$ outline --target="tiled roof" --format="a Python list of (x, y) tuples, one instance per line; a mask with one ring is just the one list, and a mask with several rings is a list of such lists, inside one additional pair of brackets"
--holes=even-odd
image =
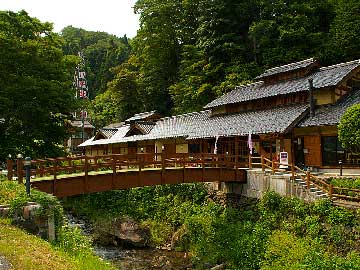
[[(82, 120), (73, 120), (75, 121), (71, 121), (71, 126), (74, 127), (78, 128), (82, 128)], [(84, 128), (89, 129), (94, 129), (94, 126), (89, 122), (85, 120), (84, 123)]]
[(116, 129), (124, 125), (126, 123), (124, 122), (121, 122), (117, 123), (113, 123), (108, 125), (102, 128), (107, 129)]
[(141, 120), (145, 119), (154, 115), (157, 115), (156, 111), (148, 111), (150, 112), (145, 112), (136, 114), (133, 116), (125, 120), (125, 122), (127, 122)]
[(95, 137), (92, 138), (79, 145), (79, 147), (89, 146), (94, 145), (100, 145), (109, 144), (110, 140), (119, 141), (121, 141), (126, 135), (130, 129), (130, 125), (124, 125), (117, 129), (116, 133), (111, 136), (110, 138), (104, 139), (95, 140)]
[(306, 111), (309, 106), (306, 104), (297, 104), (272, 108), (261, 110), (244, 112), (230, 115), (219, 116), (211, 117), (199, 123), (198, 124), (196, 129), (191, 130), (188, 139), (203, 138), (219, 136), (245, 136), (250, 132), (253, 134), (280, 133), (286, 132), (289, 127), (300, 119)]
[(208, 138), (218, 136), (245, 136), (250, 132), (254, 134), (276, 133), (275, 132), (283, 133), (304, 114), (308, 106), (306, 103), (260, 110), (240, 113), (229, 115), (211, 117), (210, 110), (163, 118), (159, 120), (149, 134), (145, 135), (136, 135), (127, 137), (123, 136), (123, 132), (117, 132), (114, 136), (107, 140), (100, 140), (82, 144), (81, 146), (119, 143), (144, 140), (150, 140), (181, 137), (190, 139), (203, 138)]
[(312, 65), (317, 61), (312, 58), (305, 60), (285, 65), (272, 68), (267, 70), (263, 73), (254, 79), (259, 79), (274, 75), (287, 72), (296, 70), (308, 67)]
[(315, 116), (313, 117), (309, 116), (303, 121), (298, 125), (301, 127), (317, 126), (336, 125), (339, 123), (341, 117), (349, 107), (356, 104), (360, 104), (360, 90), (356, 90), (351, 92), (345, 97), (338, 101), (337, 103), (320, 107), (315, 110)]
[(266, 85), (262, 81), (246, 85), (238, 86), (233, 90), (206, 105), (204, 108), (208, 109), (227, 104), (232, 104), (279, 95), (283, 95), (297, 92), (308, 91), (309, 86), (308, 81), (309, 77), (313, 79), (313, 86), (316, 88), (320, 88), (338, 85), (351, 71), (360, 66), (360, 61), (358, 60), (321, 68), (318, 71), (307, 77), (286, 81), (280, 82), (276, 84)]
[(101, 130), (100, 128), (100, 132), (107, 138), (110, 138), (119, 130), (115, 128), (102, 128)]
[(146, 134), (150, 133), (153, 128), (154, 128), (155, 124), (156, 123), (148, 122), (141, 122), (136, 124), (136, 126), (139, 128)]

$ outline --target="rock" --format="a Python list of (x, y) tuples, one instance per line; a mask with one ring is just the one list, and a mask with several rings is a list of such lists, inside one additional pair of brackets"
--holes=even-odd
[(211, 268), (210, 270), (221, 270), (225, 269), (225, 264), (219, 264), (221, 265), (217, 265)]
[(8, 270), (12, 269), (12, 267), (10, 263), (4, 258), (6, 257), (0, 256), (0, 270)]
[(182, 225), (173, 235), (171, 239), (171, 243), (170, 248), (172, 250), (174, 250), (177, 244), (181, 241), (182, 237), (186, 234), (186, 229), (185, 225)]
[(8, 216), (10, 209), (10, 205), (0, 205), (0, 216), (3, 217), (8, 217)]
[(110, 234), (113, 235), (131, 245), (138, 247), (143, 247), (148, 245), (149, 241), (149, 230), (145, 228), (142, 228), (137, 222), (132, 219), (128, 218), (121, 218), (113, 221), (112, 224)]

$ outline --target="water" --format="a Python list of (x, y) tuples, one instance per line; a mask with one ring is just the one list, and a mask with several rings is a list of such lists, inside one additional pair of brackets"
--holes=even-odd
[[(148, 248), (129, 248), (114, 246), (105, 246), (95, 245), (94, 250), (95, 254), (104, 259), (111, 262), (120, 269), (125, 270), (188, 270), (192, 269), (190, 259), (186, 253), (182, 252), (171, 251)], [(85, 234), (89, 235), (92, 233), (92, 229), (89, 223), (86, 219), (76, 217), (68, 213), (66, 215), (70, 225), (80, 228)]]

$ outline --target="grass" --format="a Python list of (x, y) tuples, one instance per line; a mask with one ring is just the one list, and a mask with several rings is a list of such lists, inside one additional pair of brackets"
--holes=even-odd
[(10, 220), (0, 219), (0, 254), (4, 256), (14, 266), (14, 270), (30, 270), (34, 269), (39, 270), (45, 269), (58, 270), (66, 269), (71, 270), (100, 270), (115, 269), (108, 263), (103, 261), (98, 257), (93, 254), (89, 240), (86, 236), (83, 236), (79, 230), (69, 228), (64, 220), (63, 211), (62, 207), (56, 198), (48, 194), (33, 189), (30, 197), (26, 195), (24, 185), (21, 185), (14, 181), (0, 181), (0, 204), (9, 204), (11, 211), (23, 206), (27, 201), (32, 201), (39, 202), (44, 208), (42, 214), (47, 214), (51, 205), (55, 215), (57, 235), (57, 240), (52, 244), (33, 235), (30, 235), (22, 230), (10, 224)]
[(27, 233), (22, 230), (11, 225), (9, 220), (0, 219), (0, 252), (12, 265), (14, 270), (64, 270), (107, 269), (112, 269), (110, 266), (99, 260), (94, 263), (94, 259), (88, 256), (80, 257), (82, 256), (75, 257), (70, 255), (59, 249), (53, 247), (50, 243), (35, 236)]

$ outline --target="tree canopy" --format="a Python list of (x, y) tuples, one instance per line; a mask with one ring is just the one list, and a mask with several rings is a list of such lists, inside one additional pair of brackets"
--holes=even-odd
[[(313, 57), (319, 59), (322, 64), (327, 65), (360, 58), (359, 39), (360, 28), (359, 1), (311, 0), (280, 1), (250, 0), (239, 1), (231, 0), (216, 0), (212, 1), (198, 0), (137, 0), (134, 10), (140, 17), (140, 28), (134, 39), (119, 38), (99, 32), (92, 32), (70, 27), (65, 28), (62, 33), (66, 41), (65, 53), (73, 53), (83, 47), (89, 66), (90, 87), (94, 87), (91, 116), (100, 124), (123, 120), (136, 110), (156, 110), (164, 115), (200, 110), (213, 99), (231, 90), (237, 85), (249, 82), (267, 68)], [(130, 95), (135, 98), (124, 97)]]
[(360, 104), (356, 104), (349, 108), (342, 117), (339, 124), (338, 128), (339, 136), (339, 140), (343, 147), (343, 148), (347, 149), (351, 151), (358, 152), (360, 151)]
[(32, 157), (58, 155), (58, 151), (67, 135), (65, 125), (66, 119), (70, 117), (74, 106), (73, 92), (71, 88), (72, 82), (72, 72), (76, 63), (76, 57), (64, 57), (62, 50), (62, 42), (58, 35), (52, 32), (52, 24), (41, 22), (37, 19), (30, 17), (24, 10), (17, 13), (0, 11), (0, 137), (0, 160), (4, 160), (7, 155), (14, 155), (21, 153)]

